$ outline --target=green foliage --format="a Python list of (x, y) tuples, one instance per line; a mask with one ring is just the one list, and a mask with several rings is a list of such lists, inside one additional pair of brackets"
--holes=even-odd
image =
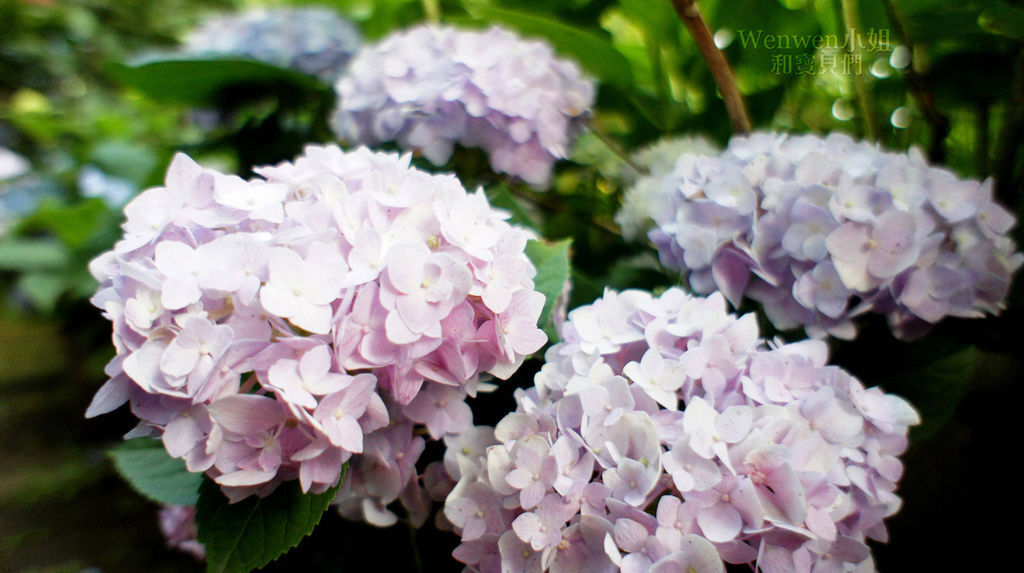
[(279, 94), (318, 92), (327, 89), (319, 81), (305, 74), (254, 60), (235, 58), (216, 58), (190, 59), (182, 57), (169, 57), (164, 59), (153, 59), (131, 64), (113, 64), (109, 69), (115, 78), (155, 100), (168, 103), (189, 104), (196, 107), (212, 106), (216, 107), (237, 106), (235, 99), (241, 96), (257, 100), (260, 93)]
[(536, 290), (544, 294), (546, 299), (539, 325), (548, 335), (550, 340), (557, 340), (558, 336), (552, 320), (556, 302), (560, 296), (569, 278), (570, 267), (569, 256), (572, 239), (566, 239), (554, 242), (545, 242), (532, 240), (527, 244), (526, 253), (533, 263), (537, 270), (537, 275), (534, 280)]
[(8, 238), (0, 242), (0, 268), (8, 270), (23, 272), (62, 269), (69, 263), (70, 258), (64, 246), (60, 241), (53, 239), (28, 239)]
[(473, 17), (492, 23), (500, 23), (517, 30), (527, 36), (543, 36), (561, 55), (572, 57), (581, 64), (583, 68), (606, 83), (618, 86), (629, 86), (632, 82), (632, 74), (628, 60), (603, 38), (595, 33), (559, 22), (540, 15), (497, 8), (472, 0), (464, 2), (466, 9)]
[[(199, 489), (199, 497), (196, 509), (196, 521), (198, 528), (198, 538), (205, 546), (207, 554), (207, 571), (211, 573), (230, 572), (244, 572), (262, 568), (297, 545), (305, 537), (311, 533), (334, 497), (340, 484), (321, 494), (302, 494), (297, 481), (283, 484), (267, 497), (251, 496), (237, 503), (229, 503), (216, 483), (206, 478)], [(343, 469), (341, 481), (346, 477)]]
[(1024, 9), (1004, 4), (997, 4), (984, 10), (978, 17), (978, 24), (985, 31), (1019, 41), (1024, 41)]
[(183, 460), (170, 457), (161, 440), (150, 438), (137, 438), (122, 443), (108, 452), (119, 474), (139, 493), (158, 503), (172, 505), (195, 505), (199, 499), (199, 488), (203, 475), (189, 472)]

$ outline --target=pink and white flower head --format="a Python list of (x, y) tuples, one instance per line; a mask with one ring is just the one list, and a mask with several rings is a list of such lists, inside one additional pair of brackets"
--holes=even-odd
[(866, 539), (886, 541), (885, 518), (899, 511), (900, 499), (893, 493), (903, 470), (898, 457), (907, 446), (907, 428), (920, 420), (906, 400), (863, 385), (840, 368), (827, 365), (827, 347), (820, 341), (766, 344), (759, 336), (755, 317), (728, 315), (723, 295), (695, 298), (674, 287), (659, 297), (640, 291), (608, 292), (592, 305), (574, 309), (562, 331), (563, 341), (550, 348), (533, 388), (516, 391), (517, 408), (493, 428), (476, 428), (471, 448), (450, 440), (447, 456), (459, 461), (445, 466), (457, 483), (445, 502), (445, 514), (463, 541), (453, 554), (473, 570), (494, 571), (724, 571), (725, 563), (746, 564), (763, 571), (869, 570), (873, 566)]
[(111, 320), (117, 356), (106, 367), (111, 380), (100, 389), (86, 413), (91, 417), (130, 403), (141, 424), (131, 435), (159, 436), (172, 456), (184, 459), (190, 471), (207, 473), (234, 499), (271, 491), (282, 481), (298, 479), (304, 491), (322, 492), (337, 482), (343, 463), (352, 459), (355, 483), (377, 462), (406, 468), (392, 476), (397, 483), (366, 495), (382, 509), (418, 478), (414, 465), (424, 444), (412, 431), (421, 426), (435, 440), (473, 425), (464, 397), (474, 394), (484, 372), (506, 377), (547, 341), (537, 324), (545, 296), (533, 290), (534, 267), (523, 252), (530, 233), (507, 224), (505, 213), (491, 208), (483, 192), (467, 193), (456, 178), (426, 173), (409, 167), (410, 156), (312, 146), (294, 161), (257, 169), (260, 177), (248, 181), (204, 169), (182, 154), (175, 157), (163, 186), (145, 191), (126, 207), (125, 237), (90, 266), (101, 287), (91, 301)]
[(760, 302), (773, 322), (780, 330), (803, 326), (811, 336), (855, 337), (854, 317), (867, 311), (884, 314), (897, 338), (918, 337), (945, 316), (976, 317), (1000, 312), (1013, 274), (1024, 261), (1008, 234), (1015, 221), (1011, 214), (992, 199), (992, 181), (961, 180), (948, 170), (928, 165), (915, 148), (907, 154), (888, 152), (841, 134), (794, 136), (760, 133), (733, 139), (721, 156), (683, 155), (660, 181), (649, 211), (657, 226), (648, 233), (665, 265), (687, 272), (692, 287), (703, 294), (720, 289), (735, 306), (745, 296)]
[(466, 30), (437, 26), (421, 26), (391, 34), (373, 47), (363, 48), (334, 87), (339, 98), (331, 126), (340, 139), (370, 145), (395, 140), (401, 148), (417, 151), (437, 166), (447, 162), (456, 144), (486, 150), (493, 170), (515, 176), (538, 188), (548, 187), (554, 162), (565, 157), (593, 102), (595, 87), (572, 61), (557, 58), (550, 47), (541, 41), (523, 39), (506, 30), (496, 27), (486, 30)]

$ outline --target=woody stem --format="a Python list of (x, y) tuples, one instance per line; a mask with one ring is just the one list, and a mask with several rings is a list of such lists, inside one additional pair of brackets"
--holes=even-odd
[(677, 13), (696, 43), (711, 72), (713, 78), (723, 99), (735, 133), (740, 134), (749, 133), (752, 129), (743, 98), (739, 91), (734, 75), (724, 56), (715, 44), (710, 30), (701, 16), (695, 0), (671, 0)]

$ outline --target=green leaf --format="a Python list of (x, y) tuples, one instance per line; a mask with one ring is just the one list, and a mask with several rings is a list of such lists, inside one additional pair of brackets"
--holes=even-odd
[(496, 185), (496, 190), (491, 193), (489, 197), (490, 204), (494, 207), (508, 211), (511, 215), (508, 221), (511, 224), (516, 225), (537, 231), (539, 228), (536, 222), (517, 199), (513, 197), (505, 185)]
[(119, 445), (108, 453), (121, 476), (139, 493), (156, 502), (173, 505), (194, 505), (199, 498), (198, 490), (203, 475), (188, 471), (183, 460), (170, 457), (160, 439), (148, 438), (136, 438)]
[(980, 13), (978, 20), (979, 27), (990, 33), (1014, 39), (1020, 41), (1024, 41), (1024, 9), (1004, 4), (998, 4)]
[(61, 296), (69, 287), (67, 274), (44, 271), (26, 273), (17, 278), (16, 289), (26, 296), (35, 308), (45, 313), (50, 313), (54, 311)]
[(117, 141), (103, 141), (98, 143), (92, 151), (90, 160), (96, 163), (107, 173), (127, 179), (141, 186), (148, 180), (150, 176), (158, 167), (159, 159), (155, 151), (136, 142), (124, 140)]
[(566, 239), (553, 242), (529, 241), (526, 247), (526, 253), (537, 269), (537, 274), (535, 278), (535, 289), (545, 295), (546, 301), (542, 312), (539, 326), (548, 333), (549, 339), (557, 339), (557, 333), (553, 325), (552, 318), (555, 302), (561, 294), (565, 284), (570, 275), (569, 255), (572, 239)]
[[(231, 104), (232, 95), (225, 92), (230, 88), (242, 87), (246, 90), (276, 93), (282, 90), (305, 92), (317, 92), (328, 88), (312, 77), (292, 70), (253, 60), (237, 58), (218, 58), (196, 59), (169, 58), (160, 60), (151, 60), (135, 64), (113, 64), (109, 66), (110, 73), (125, 84), (140, 91), (156, 101), (196, 105), (206, 105)], [(233, 95), (237, 96), (244, 91), (239, 90)]]
[[(286, 482), (265, 498), (252, 496), (236, 503), (229, 503), (217, 484), (206, 478), (200, 486), (196, 517), (198, 539), (207, 549), (207, 572), (241, 572), (262, 568), (297, 545), (301, 540), (312, 532), (335, 495), (340, 483), (322, 494), (302, 494), (298, 481)], [(342, 470), (341, 481), (345, 476), (347, 465)]]
[(53, 202), (46, 202), (34, 213), (28, 216), (20, 223), (20, 227), (32, 229), (41, 228), (52, 232), (71, 249), (78, 249), (85, 245), (97, 232), (101, 224), (109, 222), (110, 212), (102, 200), (98, 198), (90, 198), (66, 205)]
[(544, 37), (561, 54), (575, 58), (587, 71), (597, 77), (601, 81), (627, 88), (632, 87), (632, 70), (628, 59), (622, 54), (605, 38), (594, 33), (574, 27), (537, 15), (496, 8), (471, 0), (462, 2), (467, 11), (475, 18), (506, 25), (517, 30), (525, 35)]
[(660, 2), (651, 2), (647, 0), (620, 0), (619, 4), (622, 11), (632, 19), (645, 27), (651, 35), (651, 38), (660, 38), (665, 41), (675, 35), (681, 24), (670, 2), (666, 1)]
[(51, 270), (60, 270), (67, 266), (71, 260), (66, 248), (58, 241), (53, 239), (30, 239), (8, 238), (0, 241), (0, 269), (23, 272)]
[(954, 415), (959, 404), (969, 388), (976, 368), (980, 364), (979, 357), (980, 353), (976, 347), (970, 346), (949, 353), (931, 362), (914, 367), (894, 377), (880, 380), (880, 386), (908, 399), (921, 415), (922, 424), (912, 429), (912, 440), (925, 441), (944, 427)]

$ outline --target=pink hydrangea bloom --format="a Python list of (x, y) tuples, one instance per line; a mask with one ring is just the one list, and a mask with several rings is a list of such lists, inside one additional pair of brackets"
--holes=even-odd
[(402, 148), (416, 150), (437, 166), (448, 162), (455, 144), (485, 149), (494, 171), (511, 174), (540, 189), (548, 186), (554, 161), (565, 157), (594, 99), (595, 84), (584, 78), (575, 63), (556, 57), (551, 48), (541, 41), (521, 39), (513, 33), (496, 27), (488, 30), (461, 30), (452, 27), (422, 26), (394, 33), (374, 46), (363, 49), (334, 87), (340, 99), (331, 124), (340, 139), (370, 145), (395, 140)]
[[(920, 422), (917, 413), (901, 398), (870, 389), (842, 370), (827, 364), (827, 349), (822, 341), (765, 344), (752, 317), (730, 315), (722, 294), (699, 299), (672, 288), (657, 298), (643, 291), (609, 292), (593, 305), (573, 309), (562, 331), (564, 341), (550, 348), (533, 388), (516, 391), (517, 408), (493, 428), (477, 427), (467, 439), (449, 439), (448, 468), (457, 483), (446, 500), (445, 512), (464, 542), (453, 554), (473, 570), (562, 571), (677, 571), (722, 572), (728, 562), (766, 571), (869, 570), (873, 566), (866, 540), (886, 540), (884, 520), (901, 507), (894, 490), (903, 470), (898, 457), (906, 447), (908, 427)], [(659, 383), (668, 371), (675, 382)], [(607, 345), (586, 342), (604, 338)]]
[[(147, 190), (126, 207), (125, 237), (90, 266), (101, 286), (92, 300), (112, 323), (117, 355), (106, 370), (111, 379), (98, 392), (86, 413), (91, 418), (129, 402), (141, 425), (131, 434), (161, 437), (170, 455), (184, 459), (190, 471), (207, 473), (233, 499), (270, 492), (282, 481), (298, 479), (304, 491), (322, 492), (337, 482), (343, 463), (351, 460), (353, 472), (339, 500), (348, 509), (347, 494), (360, 501), (359, 516), (381, 523), (388, 520), (386, 506), (397, 499), (412, 504), (424, 497), (415, 465), (425, 441), (412, 433), (423, 427), (434, 440), (473, 426), (466, 400), (487, 372), (505, 377), (547, 341), (537, 324), (544, 297), (533, 290), (534, 268), (523, 250), (530, 233), (507, 224), (505, 213), (491, 208), (483, 192), (468, 193), (454, 177), (429, 174), (409, 167), (410, 156), (311, 146), (295, 161), (257, 169), (260, 177), (247, 181), (206, 170), (182, 154), (174, 158), (163, 187)], [(502, 261), (514, 274), (488, 272), (493, 261)], [(490, 296), (492, 280), (500, 282), (501, 296)]]
[(896, 337), (917, 338), (945, 316), (978, 317), (1003, 310), (1012, 275), (1024, 261), (1008, 233), (1015, 221), (1011, 214), (992, 199), (992, 181), (962, 181), (946, 169), (929, 166), (915, 148), (907, 154), (888, 152), (841, 134), (791, 136), (766, 133), (734, 138), (721, 155), (681, 154), (675, 164), (645, 178), (647, 211), (654, 225), (648, 234), (665, 265), (686, 272), (693, 289), (705, 294), (719, 289), (735, 305), (745, 296), (760, 302), (774, 324), (782, 330), (802, 326), (811, 336), (855, 337), (853, 318), (866, 311), (885, 314)]

